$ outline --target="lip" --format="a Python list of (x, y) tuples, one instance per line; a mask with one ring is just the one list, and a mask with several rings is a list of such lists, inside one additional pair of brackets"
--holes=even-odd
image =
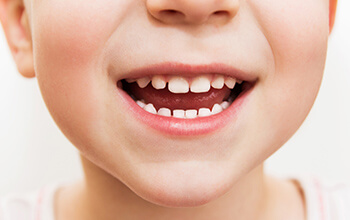
[(124, 75), (124, 79), (129, 78), (139, 78), (147, 76), (156, 75), (178, 75), (192, 77), (203, 74), (219, 74), (232, 77), (238, 80), (250, 82), (253, 82), (257, 80), (257, 76), (253, 75), (253, 74), (225, 64), (219, 63), (214, 63), (207, 65), (193, 65), (180, 63), (166, 62), (165, 63), (157, 64), (135, 69)]
[(198, 117), (194, 119), (185, 119), (161, 116), (147, 112), (137, 105), (135, 101), (123, 90), (116, 86), (121, 99), (127, 107), (132, 117), (140, 121), (147, 126), (166, 135), (179, 136), (184, 136), (205, 135), (216, 131), (224, 127), (228, 124), (233, 123), (237, 120), (238, 116), (248, 99), (249, 95), (253, 89), (257, 78), (254, 76), (226, 65), (217, 63), (209, 65), (193, 65), (174, 63), (163, 63), (134, 70), (127, 74), (128, 78), (135, 78), (149, 75), (160, 74), (180, 74), (183, 76), (193, 76), (206, 73), (215, 73), (232, 76), (237, 79), (249, 82), (250, 85), (248, 89), (239, 95), (230, 106), (229, 108), (215, 115), (204, 117)]

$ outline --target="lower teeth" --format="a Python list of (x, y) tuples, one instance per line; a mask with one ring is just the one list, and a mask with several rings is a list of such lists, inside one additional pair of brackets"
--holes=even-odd
[(146, 104), (143, 100), (137, 100), (136, 103), (142, 108), (146, 111), (150, 113), (155, 114), (162, 116), (168, 117), (183, 118), (191, 119), (199, 117), (206, 117), (217, 114), (228, 108), (232, 103), (234, 99), (229, 99), (228, 101), (224, 101), (220, 104), (216, 104), (211, 108), (213, 109), (205, 108), (200, 108), (199, 110), (195, 109), (189, 109), (185, 110), (181, 109), (174, 109), (172, 112), (170, 109), (166, 108), (161, 108), (157, 111), (153, 104), (151, 103)]

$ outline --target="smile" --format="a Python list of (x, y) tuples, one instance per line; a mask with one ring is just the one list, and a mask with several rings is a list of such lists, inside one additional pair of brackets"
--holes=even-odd
[(192, 135), (208, 133), (224, 126), (233, 117), (240, 108), (246, 96), (252, 89), (256, 81), (253, 77), (235, 69), (222, 65), (217, 64), (201, 66), (194, 66), (179, 64), (164, 64), (134, 71), (127, 77), (118, 81), (118, 88), (122, 90), (123, 98), (130, 106), (130, 110), (135, 113), (136, 118), (140, 119), (147, 124), (156, 129), (174, 135)]

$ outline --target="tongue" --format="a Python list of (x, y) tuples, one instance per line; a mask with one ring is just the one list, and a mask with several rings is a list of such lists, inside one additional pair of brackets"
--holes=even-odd
[(150, 85), (143, 89), (139, 87), (136, 83), (131, 83), (133, 84), (128, 84), (125, 90), (134, 95), (137, 100), (143, 100), (147, 103), (152, 103), (155, 107), (157, 109), (164, 107), (172, 110), (177, 109), (181, 109), (185, 110), (189, 109), (212, 108), (214, 104), (218, 103), (219, 104), (228, 98), (231, 92), (231, 90), (225, 86), (221, 89), (215, 89), (211, 88), (208, 92), (204, 93), (194, 93), (190, 92), (183, 94), (175, 94), (170, 92), (167, 88), (160, 90), (156, 90)]

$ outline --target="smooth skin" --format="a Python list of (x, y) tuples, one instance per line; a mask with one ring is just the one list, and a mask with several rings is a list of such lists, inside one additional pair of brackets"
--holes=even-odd
[[(334, 22), (336, 0), (173, 0), (16, 0), (0, 0), (0, 17), (9, 46), (19, 71), (24, 77), (36, 77), (46, 104), (53, 118), (64, 134), (80, 150), (85, 176), (82, 182), (62, 188), (56, 196), (56, 220), (131, 219), (269, 219), (305, 219), (306, 214), (302, 191), (295, 182), (270, 178), (263, 173), (263, 161), (284, 144), (297, 130), (309, 112), (316, 97), (321, 81), (325, 63), (328, 37)], [(258, 81), (237, 121), (216, 132), (205, 135), (184, 138), (164, 135), (137, 121), (121, 101), (116, 88), (116, 81), (127, 77), (127, 73), (133, 69), (163, 62), (177, 62), (196, 65), (215, 63), (224, 63), (254, 74)]]

